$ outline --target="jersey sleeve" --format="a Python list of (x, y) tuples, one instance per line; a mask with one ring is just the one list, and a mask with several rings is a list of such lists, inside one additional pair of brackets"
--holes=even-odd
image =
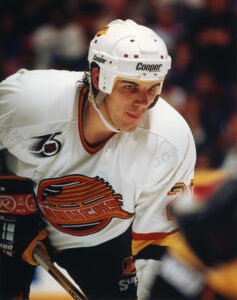
[[(163, 168), (159, 168), (159, 173), (163, 172), (163, 176), (157, 173), (157, 180), (153, 185), (146, 188), (141, 194), (137, 203), (135, 218), (133, 224), (133, 254), (142, 256), (142, 252), (144, 252), (144, 257), (157, 258), (159, 254), (158, 248), (163, 251), (161, 247), (166, 246), (173, 246), (172, 237), (175, 237), (178, 230), (176, 220), (172, 210), (173, 206), (177, 203), (189, 203), (193, 201), (194, 175), (194, 170), (196, 158), (196, 152), (191, 134), (187, 139), (187, 143), (186, 150), (183, 155), (172, 146), (168, 151), (173, 153), (173, 158), (171, 163), (164, 164)], [(166, 149), (163, 154), (167, 153)], [(157, 248), (152, 246), (160, 246)], [(145, 254), (146, 250), (149, 254)]]
[(18, 72), (10, 76), (6, 79), (1, 82), (0, 85), (0, 149), (1, 149), (5, 148), (4, 141), (8, 132), (8, 131), (12, 126), (13, 121), (14, 119), (14, 115), (16, 108), (15, 108), (17, 95), (20, 87), (18, 79), (19, 79), (20, 73), (22, 71), (18, 71)]

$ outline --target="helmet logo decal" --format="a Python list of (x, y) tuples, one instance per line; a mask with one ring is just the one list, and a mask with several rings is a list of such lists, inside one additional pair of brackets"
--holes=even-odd
[(105, 27), (98, 31), (96, 35), (96, 37), (98, 37), (104, 34), (106, 34), (106, 33), (109, 28), (110, 27), (106, 26)]
[(102, 57), (100, 57), (95, 54), (93, 58), (93, 60), (98, 62), (99, 63), (105, 63), (106, 61), (107, 60)]
[(143, 64), (142, 62), (138, 62), (140, 63), (137, 63), (136, 70), (140, 70), (144, 71), (155, 72), (160, 71), (160, 69), (162, 66), (162, 64)]
[(77, 236), (84, 236), (99, 232), (105, 228), (114, 218), (127, 219), (132, 218), (133, 214), (126, 211), (122, 208), (123, 203), (122, 199), (122, 195), (116, 193), (109, 184), (104, 179), (97, 176), (93, 178), (81, 175), (72, 175), (64, 177), (44, 180), (40, 183), (38, 191), (37, 200), (44, 218), (54, 227), (60, 231), (69, 234)]

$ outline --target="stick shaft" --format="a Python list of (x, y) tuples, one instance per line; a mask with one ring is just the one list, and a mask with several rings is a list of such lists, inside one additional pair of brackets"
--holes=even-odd
[(84, 293), (80, 290), (62, 273), (53, 263), (46, 255), (42, 249), (41, 250), (40, 244), (36, 245), (33, 251), (33, 258), (60, 284), (73, 298), (73, 299), (80, 300), (88, 300), (88, 299)]

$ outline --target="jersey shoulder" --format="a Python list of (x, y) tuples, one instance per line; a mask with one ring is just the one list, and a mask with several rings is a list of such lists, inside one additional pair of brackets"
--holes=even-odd
[(173, 145), (182, 152), (188, 147), (186, 146), (191, 146), (195, 149), (193, 136), (190, 128), (188, 124), (182, 115), (165, 100), (161, 96), (155, 107), (150, 110), (147, 115), (143, 124), (145, 130), (152, 134), (158, 135), (159, 137), (163, 138)]
[(71, 112), (70, 108), (75, 101), (77, 91), (83, 76), (83, 72), (78, 72), (55, 70), (31, 70), (22, 69), (0, 83), (0, 101), (1, 115), (8, 115), (8, 120), (12, 115), (12, 125), (17, 127), (30, 125), (40, 123), (46, 120), (56, 121), (59, 118), (66, 119)]

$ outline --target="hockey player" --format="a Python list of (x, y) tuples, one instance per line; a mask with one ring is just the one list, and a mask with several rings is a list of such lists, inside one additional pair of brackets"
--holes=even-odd
[[(2, 176), (0, 183), (1, 200), (0, 211), (0, 243), (1, 247), (0, 262), (0, 299), (27, 299), (34, 268), (22, 260), (22, 254), (30, 257), (27, 247), (32, 240), (43, 239), (47, 245), (52, 259), (65, 269), (80, 286), (90, 299), (147, 299), (151, 280), (156, 274), (160, 264), (159, 260), (166, 248), (175, 246), (179, 233), (172, 211), (174, 202), (191, 203), (196, 154), (194, 141), (189, 127), (180, 114), (176, 111), (160, 96), (164, 79), (172, 63), (163, 40), (149, 28), (137, 24), (131, 20), (114, 20), (96, 34), (90, 44), (88, 57), (91, 72), (75, 72), (52, 70), (19, 70), (0, 84), (0, 147), (7, 150), (6, 162), (10, 176)], [(162, 297), (171, 298), (169, 291), (158, 288)], [(43, 220), (48, 236), (41, 230)]]

